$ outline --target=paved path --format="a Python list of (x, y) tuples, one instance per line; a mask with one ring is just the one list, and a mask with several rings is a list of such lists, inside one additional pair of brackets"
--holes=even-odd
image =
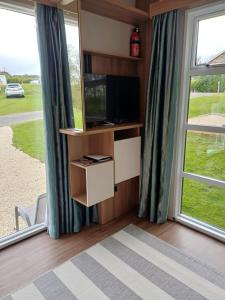
[(213, 114), (208, 114), (195, 117), (190, 118), (188, 121), (189, 124), (200, 125), (210, 126), (214, 126), (225, 127), (225, 115), (223, 114), (215, 114), (211, 113)]
[[(15, 222), (15, 215), (14, 213), (15, 205), (19, 205), (25, 207), (29, 206), (35, 203), (36, 197), (46, 191), (45, 164), (40, 162), (40, 161), (29, 156), (13, 146), (12, 141), (13, 133), (11, 127), (0, 127), (0, 237), (7, 235), (14, 232)], [(25, 228), (25, 223), (20, 221), (21, 228)]]
[(37, 111), (33, 112), (29, 112), (16, 114), (12, 114), (4, 116), (0, 116), (0, 127), (3, 126), (8, 126), (19, 123), (23, 123), (24, 122), (36, 120), (43, 119), (43, 112), (41, 111)]
[(214, 96), (222, 95), (222, 93), (197, 93), (191, 92), (190, 95), (191, 100), (193, 98), (205, 97)]

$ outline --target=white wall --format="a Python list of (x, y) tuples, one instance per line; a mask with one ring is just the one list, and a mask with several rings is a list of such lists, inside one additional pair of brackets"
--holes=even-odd
[(80, 19), (81, 29), (81, 34), (82, 46), (84, 50), (89, 50), (106, 53), (106, 54), (129, 55), (130, 49), (130, 37), (133, 27), (133, 26), (98, 15), (82, 10)]

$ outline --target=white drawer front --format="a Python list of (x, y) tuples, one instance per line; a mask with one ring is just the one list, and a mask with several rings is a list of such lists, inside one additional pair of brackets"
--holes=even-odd
[(87, 168), (86, 178), (87, 190), (87, 206), (91, 206), (114, 196), (114, 162), (112, 161), (108, 161), (110, 162), (101, 163)]
[(115, 170), (115, 183), (119, 183), (121, 182), (140, 175), (141, 150), (141, 137), (134, 137), (136, 138), (132, 138), (116, 141), (115, 140), (114, 148)]

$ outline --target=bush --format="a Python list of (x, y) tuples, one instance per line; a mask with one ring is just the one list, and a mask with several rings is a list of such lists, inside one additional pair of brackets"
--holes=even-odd
[(191, 92), (213, 93), (217, 93), (218, 91), (218, 85), (220, 82), (220, 87), (219, 92), (225, 92), (225, 75), (208, 75), (204, 76), (197, 76), (192, 78), (191, 83)]

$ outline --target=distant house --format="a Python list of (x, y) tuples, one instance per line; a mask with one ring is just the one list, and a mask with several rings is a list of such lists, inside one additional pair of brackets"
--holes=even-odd
[(7, 85), (7, 79), (5, 75), (0, 75), (0, 87), (3, 86)]
[(221, 64), (225, 64), (225, 51), (222, 52), (207, 63), (210, 65)]

